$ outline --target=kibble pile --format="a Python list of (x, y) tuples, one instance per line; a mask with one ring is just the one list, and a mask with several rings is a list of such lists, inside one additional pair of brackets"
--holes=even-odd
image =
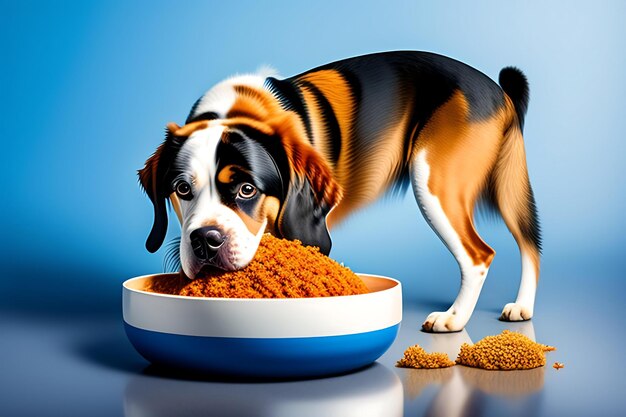
[(319, 248), (304, 246), (297, 240), (293, 241), (277, 238), (266, 233), (262, 238), (255, 256), (248, 266), (240, 270), (228, 272), (215, 270), (191, 281), (184, 276), (166, 277), (151, 281), (146, 289), (147, 291), (177, 295), (201, 297), (246, 298), (290, 298), (352, 295), (368, 293), (368, 289), (359, 277), (348, 268), (341, 265), (319, 252)]
[[(537, 343), (520, 333), (504, 330), (501, 334), (494, 336), (488, 336), (473, 345), (465, 343), (461, 346), (460, 352), (456, 360), (456, 364), (491, 370), (516, 370), (537, 368), (546, 364), (545, 352), (556, 350), (554, 347)], [(433, 369), (447, 367), (455, 365), (445, 353), (428, 353), (417, 344), (408, 348), (404, 353), (404, 357), (397, 362), (396, 366), (423, 369)]]
[(501, 334), (494, 336), (488, 336), (473, 345), (463, 344), (456, 360), (456, 364), (462, 364), (467, 366), (493, 370), (508, 370), (531, 369), (546, 365), (545, 352), (555, 350), (553, 347), (537, 343), (520, 333), (504, 330)]
[(396, 366), (399, 367), (423, 369), (432, 369), (449, 367), (455, 365), (455, 362), (450, 360), (447, 354), (438, 352), (432, 353), (427, 353), (423, 348), (418, 345), (414, 345), (406, 349), (403, 358), (397, 362)]

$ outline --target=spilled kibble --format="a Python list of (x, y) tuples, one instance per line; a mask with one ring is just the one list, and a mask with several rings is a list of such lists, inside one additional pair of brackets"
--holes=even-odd
[(508, 370), (531, 369), (546, 365), (545, 352), (556, 350), (553, 347), (537, 343), (520, 333), (504, 330), (501, 334), (494, 336), (488, 336), (473, 345), (465, 343), (461, 346), (460, 352), (455, 363), (473, 367), (491, 370)]
[(553, 365), (553, 368), (557, 370), (564, 368), (564, 364), (559, 362), (555, 362)]
[(447, 368), (456, 364), (448, 358), (447, 354), (438, 352), (432, 353), (427, 353), (423, 348), (418, 345), (408, 347), (404, 353), (404, 357), (396, 363), (397, 367), (425, 369)]

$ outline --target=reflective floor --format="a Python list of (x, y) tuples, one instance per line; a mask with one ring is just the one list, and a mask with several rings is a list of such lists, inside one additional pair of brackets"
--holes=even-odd
[[(563, 327), (568, 310), (554, 311), (539, 320), (514, 324), (498, 322), (496, 311), (478, 310), (466, 330), (460, 333), (437, 335), (423, 333), (417, 329), (427, 311), (407, 304), (401, 330), (394, 345), (377, 363), (361, 371), (336, 377), (301, 381), (266, 382), (229, 380), (211, 381), (180, 375), (164, 374), (144, 361), (128, 344), (118, 319), (102, 317), (58, 317), (46, 320), (36, 317), (3, 315), (0, 319), (2, 363), (0, 401), (0, 416), (91, 415), (135, 417), (186, 415), (245, 416), (487, 416), (622, 415), (625, 408), (623, 370), (619, 357), (622, 349), (600, 321), (583, 343), (583, 326), (593, 324), (594, 315), (586, 315), (573, 327)], [(407, 346), (418, 343), (429, 351), (444, 351), (454, 359), (461, 344), (474, 342), (487, 335), (496, 334), (506, 328), (519, 331), (540, 342), (555, 345), (558, 351), (548, 353), (548, 366), (528, 371), (486, 371), (458, 366), (440, 370), (416, 370), (395, 368), (394, 364)], [(556, 361), (563, 362), (566, 368), (557, 371), (550, 366)]]

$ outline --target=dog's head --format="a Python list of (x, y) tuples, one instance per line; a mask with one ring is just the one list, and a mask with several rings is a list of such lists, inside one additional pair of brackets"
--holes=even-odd
[(289, 239), (300, 239), (305, 245), (318, 246), (322, 252), (328, 254), (332, 245), (326, 223), (326, 216), (340, 198), (340, 189), (333, 180), (328, 166), (307, 140), (300, 121), (295, 114), (281, 109), (262, 117), (230, 113), (223, 119), (214, 114), (190, 121), (181, 127), (171, 122), (167, 127), (166, 138), (139, 172), (140, 183), (154, 206), (154, 223), (145, 246), (151, 252), (158, 250), (164, 241), (168, 222), (166, 202), (170, 201), (181, 223), (180, 257), (183, 271), (189, 278), (195, 278), (202, 268), (207, 266), (230, 270), (242, 268), (250, 262), (256, 252), (262, 234), (266, 232)]

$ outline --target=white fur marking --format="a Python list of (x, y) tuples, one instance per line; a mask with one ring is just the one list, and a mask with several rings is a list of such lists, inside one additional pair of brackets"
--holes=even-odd
[(194, 230), (209, 225), (213, 225), (219, 228), (226, 237), (226, 242), (220, 249), (218, 255), (221, 267), (230, 270), (238, 269), (248, 264), (255, 254), (266, 225), (263, 224), (256, 236), (250, 232), (243, 221), (236, 212), (222, 203), (215, 184), (216, 170), (216, 151), (225, 127), (220, 125), (211, 124), (208, 128), (194, 132), (186, 141), (179, 153), (176, 163), (193, 181), (192, 187), (193, 197), (190, 201), (180, 200), (182, 218), (180, 252), (182, 269), (189, 278), (195, 277), (203, 265), (195, 256), (191, 247), (190, 235)]
[(194, 183), (194, 189), (202, 189), (206, 187), (212, 190), (215, 188), (215, 182), (216, 168), (215, 164), (216, 156), (216, 149), (221, 139), (225, 127), (220, 125), (212, 125), (204, 129), (195, 131), (185, 142), (178, 153), (177, 164), (184, 164), (184, 169), (193, 175)]
[(424, 215), (435, 231), (455, 257), (460, 265), (473, 265), (472, 260), (466, 252), (458, 235), (452, 226), (441, 205), (439, 198), (430, 193), (428, 186), (430, 171), (430, 167), (426, 160), (426, 151), (422, 150), (417, 156), (413, 173), (412, 178), (413, 189), (421, 209)]
[(537, 280), (535, 266), (531, 257), (522, 252), (521, 258), (522, 260), (522, 269), (521, 280), (517, 298), (515, 303), (509, 303), (504, 306), (502, 313), (501, 318), (508, 321), (521, 321), (531, 319), (534, 313), (534, 304), (537, 286)]
[(521, 281), (516, 302), (522, 304), (531, 310), (531, 313), (533, 309), (537, 285), (537, 279), (535, 270), (535, 266), (531, 258), (525, 254), (522, 254), (522, 270)]
[(229, 78), (217, 84), (205, 93), (194, 110), (192, 117), (203, 113), (212, 112), (216, 113), (220, 119), (226, 118), (227, 114), (234, 104), (237, 98), (237, 94), (233, 87), (236, 85), (246, 85), (259, 88), (263, 88), (266, 77), (275, 73), (268, 71), (260, 74), (253, 74), (237, 75)]

